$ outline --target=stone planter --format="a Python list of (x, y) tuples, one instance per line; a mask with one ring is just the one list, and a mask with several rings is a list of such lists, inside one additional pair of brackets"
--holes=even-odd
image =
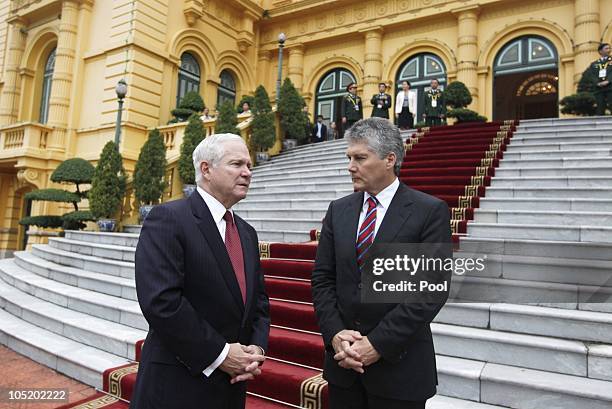
[(298, 143), (297, 139), (286, 139), (284, 140), (283, 141), (283, 150), (288, 150), (297, 147)]
[(267, 162), (269, 159), (269, 154), (266, 152), (257, 152), (256, 155), (256, 161), (259, 165), (259, 163)]

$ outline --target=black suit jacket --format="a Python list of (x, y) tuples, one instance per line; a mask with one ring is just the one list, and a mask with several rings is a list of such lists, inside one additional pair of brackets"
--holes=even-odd
[[(324, 370), (324, 377), (328, 382), (345, 388), (356, 382), (358, 375), (369, 393), (386, 398), (417, 401), (427, 399), (435, 394), (437, 381), (435, 354), (430, 325), (443, 304), (362, 304), (360, 294), (361, 280), (356, 258), (356, 238), (359, 216), (363, 203), (363, 192), (358, 192), (332, 202), (325, 217), (312, 276), (313, 301), (326, 348)], [(448, 207), (445, 202), (410, 188), (401, 183), (386, 213), (373, 243), (450, 243), (451, 237)], [(331, 344), (333, 336), (343, 329), (357, 330), (368, 337), (373, 346), (381, 355), (381, 360), (365, 368), (365, 373), (361, 375), (354, 371), (341, 368), (333, 358), (334, 353)], [(452, 251), (449, 245), (437, 257), (452, 257)]]
[(317, 124), (316, 121), (313, 127), (311, 135), (313, 143), (314, 142), (323, 141), (327, 140), (327, 127), (325, 124), (321, 124), (321, 138), (317, 138)]
[[(244, 257), (247, 290), (246, 305), (242, 300), (240, 289), (225, 246), (210, 212), (200, 194), (196, 191), (187, 199), (170, 202), (154, 207), (144, 223), (135, 254), (135, 271), (138, 300), (145, 318), (149, 324), (149, 332), (144, 345), (138, 376), (130, 408), (178, 408), (227, 407), (227, 401), (244, 401), (245, 382), (230, 386), (230, 377), (217, 368), (208, 379), (202, 371), (215, 361), (227, 343), (256, 344), (266, 350), (270, 323), (268, 298), (265, 292), (259, 261), (258, 239), (255, 230), (236, 214), (235, 221), (241, 240)], [(241, 407), (239, 403), (229, 407)]]

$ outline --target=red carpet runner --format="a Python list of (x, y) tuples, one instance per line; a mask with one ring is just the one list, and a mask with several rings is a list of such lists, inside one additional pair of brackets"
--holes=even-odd
[[(310, 277), (316, 252), (316, 243), (289, 244), (285, 243), (259, 243), (267, 290), (270, 297), (272, 326), (269, 343), (268, 358), (264, 365), (262, 375), (248, 385), (249, 394), (247, 409), (274, 409), (294, 406), (317, 409), (327, 408), (327, 384), (321, 377), (323, 346), (318, 330), (311, 299)], [(409, 186), (445, 200), (450, 207), (452, 228), (456, 240), (466, 232), (466, 226), (485, 191), (515, 128), (514, 121), (503, 123), (472, 124), (419, 130), (406, 142), (407, 153), (402, 165), (400, 179)], [(127, 408), (135, 382), (138, 364), (134, 363), (105, 371), (103, 388), (106, 393), (99, 393), (88, 399), (61, 408), (99, 408), (112, 409)], [(311, 231), (311, 238), (316, 241), (318, 232)], [(136, 356), (139, 360), (141, 344), (138, 344)]]

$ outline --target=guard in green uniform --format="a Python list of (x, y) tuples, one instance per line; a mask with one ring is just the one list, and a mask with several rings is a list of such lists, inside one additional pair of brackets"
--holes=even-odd
[(363, 118), (363, 113), (362, 100), (356, 93), (357, 89), (357, 85), (351, 82), (347, 87), (348, 94), (343, 98), (341, 106), (341, 113), (343, 128), (343, 133), (347, 130), (355, 123)]
[(598, 48), (600, 58), (591, 64), (591, 69), (597, 77), (598, 79), (594, 93), (597, 105), (597, 115), (605, 115), (607, 107), (612, 111), (612, 57), (610, 56), (611, 48), (610, 44), (606, 43), (602, 43)]
[(375, 94), (371, 99), (371, 103), (373, 107), (371, 116), (389, 119), (389, 110), (391, 106), (391, 96), (385, 92), (386, 90), (386, 83), (379, 83), (379, 93)]
[(439, 81), (436, 79), (431, 79), (431, 88), (424, 93), (423, 100), (424, 111), (423, 114), (423, 118), (427, 125), (428, 126), (437, 126), (442, 125), (443, 121), (445, 121), (446, 107), (443, 93), (439, 88)]

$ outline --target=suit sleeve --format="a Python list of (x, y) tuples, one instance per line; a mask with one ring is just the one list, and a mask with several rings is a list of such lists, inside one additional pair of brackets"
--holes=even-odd
[(185, 365), (194, 376), (201, 376), (202, 372), (216, 360), (225, 347), (226, 341), (212, 326), (198, 315), (191, 304), (183, 295), (185, 269), (184, 260), (184, 248), (185, 238), (180, 230), (176, 217), (170, 209), (164, 206), (156, 206), (149, 214), (143, 226), (135, 254), (135, 277), (138, 299), (142, 312), (150, 327), (161, 339), (165, 347), (173, 353), (181, 363)]
[(442, 115), (446, 115), (447, 111), (445, 94), (446, 93), (442, 92), (440, 98), (441, 109)]
[(313, 302), (319, 325), (326, 348), (331, 347), (331, 342), (334, 336), (345, 328), (344, 324), (337, 307), (336, 276), (336, 270), (334, 240), (332, 224), (333, 214), (333, 201), (329, 207), (326, 215), (324, 219), (314, 267), (312, 274), (312, 286)]
[[(425, 327), (431, 323), (442, 307), (444, 303), (419, 303), (414, 302), (399, 304), (387, 313), (381, 321), (368, 335), (369, 341), (385, 360), (395, 363), (401, 359), (405, 351), (410, 348), (411, 338)], [(437, 206), (431, 208), (420, 237), (422, 243), (451, 243), (449, 212), (448, 207), (445, 202), (439, 202)], [(444, 259), (453, 257), (450, 245), (441, 248), (437, 253), (431, 256)]]
[[(251, 338), (251, 344), (260, 346), (264, 351), (268, 351), (268, 341), (270, 326), (269, 299), (265, 290), (264, 279), (264, 275), (261, 268), (259, 256), (255, 258), (257, 278), (257, 287), (254, 293), (255, 295), (254, 315), (252, 324), (253, 332)], [(256, 233), (253, 229), (253, 242), (258, 244), (258, 238)], [(255, 254), (259, 254), (259, 249), (257, 244), (255, 246)]]
[(346, 117), (346, 108), (347, 98), (343, 96), (340, 108), (341, 114), (340, 112), (341, 117)]
[(377, 96), (376, 94), (372, 96), (371, 101), (370, 101), (372, 105), (376, 105), (377, 103)]

